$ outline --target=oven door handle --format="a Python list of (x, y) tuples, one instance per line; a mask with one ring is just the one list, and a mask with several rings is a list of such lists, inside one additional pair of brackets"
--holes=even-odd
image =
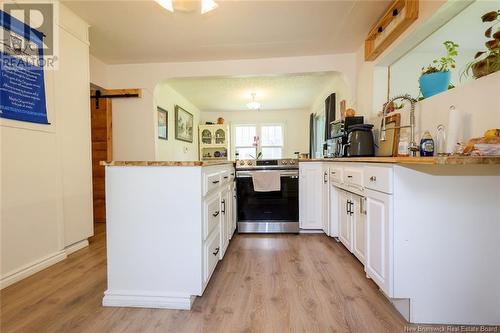
[[(237, 171), (236, 174), (236, 178), (251, 178), (253, 173), (272, 172), (275, 172), (279, 170), (259, 170), (260, 171)], [(285, 177), (298, 178), (299, 174), (298, 170), (280, 170), (279, 169), (280, 175), (280, 177)]]

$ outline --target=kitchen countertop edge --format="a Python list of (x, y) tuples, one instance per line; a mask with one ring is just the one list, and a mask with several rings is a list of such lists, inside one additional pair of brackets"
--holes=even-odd
[(232, 161), (101, 161), (100, 164), (102, 166), (141, 166), (164, 167), (199, 167), (208, 166), (227, 165), (231, 165), (235, 163)]
[(437, 157), (354, 157), (332, 158), (304, 159), (300, 159), (299, 162), (347, 162), (370, 163), (408, 164), (421, 165), (491, 165), (500, 164), (500, 156), (439, 156)]

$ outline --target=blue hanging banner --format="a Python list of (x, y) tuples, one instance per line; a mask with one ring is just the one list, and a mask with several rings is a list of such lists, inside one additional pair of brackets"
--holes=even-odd
[(2, 38), (0, 48), (0, 117), (22, 121), (44, 124), (48, 124), (45, 93), (43, 47), (43, 34), (4, 12), (0, 10), (0, 33)]

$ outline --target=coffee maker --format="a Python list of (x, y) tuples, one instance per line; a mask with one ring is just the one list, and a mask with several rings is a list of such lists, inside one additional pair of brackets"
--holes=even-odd
[(348, 135), (349, 127), (355, 125), (364, 123), (364, 116), (354, 116), (352, 117), (347, 117), (343, 120), (338, 120), (331, 122), (331, 139), (327, 141), (327, 150), (328, 152), (327, 157), (347, 157)]

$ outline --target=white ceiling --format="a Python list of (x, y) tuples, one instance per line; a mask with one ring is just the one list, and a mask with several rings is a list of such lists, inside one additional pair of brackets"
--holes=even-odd
[(198, 108), (203, 111), (234, 111), (247, 110), (246, 104), (251, 101), (251, 93), (256, 92), (256, 101), (262, 103), (261, 110), (280, 110), (309, 109), (317, 98), (327, 87), (332, 85), (338, 74), (331, 72), (317, 73), (271, 76), (247, 77), (219, 77), (194, 79), (190, 78), (167, 80), (167, 84), (186, 98)]
[(187, 13), (179, 12), (169, 13), (152, 0), (134, 1), (85, 1), (63, 0), (64, 4), (90, 24), (91, 53), (108, 64), (128, 63), (200, 61), (311, 55), (354, 52), (361, 46), (367, 32), (388, 7), (392, 0), (362, 0), (298, 1), (294, 0), (268, 1), (259, 0), (249, 1), (238, 1), (218, 0), (219, 8), (205, 15), (200, 15), (198, 11)]

